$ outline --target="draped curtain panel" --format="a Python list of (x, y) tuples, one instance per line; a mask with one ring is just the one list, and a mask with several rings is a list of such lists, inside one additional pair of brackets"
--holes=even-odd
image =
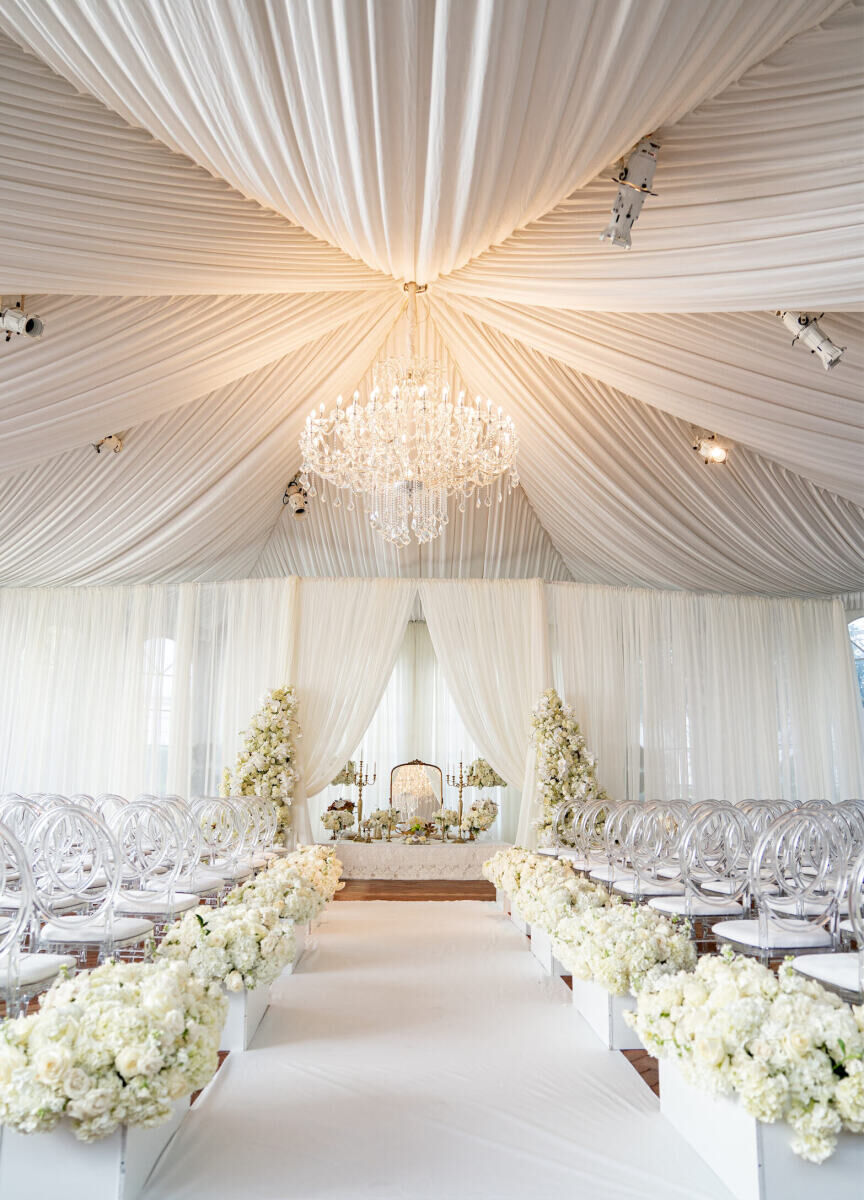
[(510, 786), (522, 792), (516, 839), (522, 844), (528, 844), (535, 786), (534, 761), (530, 743), (531, 709), (550, 680), (546, 608), (542, 582), (532, 581), (424, 581), (418, 591), (430, 634), (444, 677), (466, 727), (488, 760)]
[(738, 801), (748, 797), (840, 800), (864, 792), (864, 745), (861, 707), (853, 670), (845, 613), (841, 602), (632, 591), (562, 584), (548, 586), (556, 679), (566, 700), (573, 705), (599, 761), (599, 778), (615, 798), (716, 798)]

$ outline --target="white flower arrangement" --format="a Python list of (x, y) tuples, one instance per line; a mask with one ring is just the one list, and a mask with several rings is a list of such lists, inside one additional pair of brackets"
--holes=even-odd
[(278, 860), (267, 869), (229, 892), (225, 899), (225, 906), (244, 905), (258, 907), (274, 908), (278, 911), (280, 919), (292, 921), (299, 924), (315, 919), (326, 905), (327, 899), (301, 872), (296, 864), (286, 858)]
[(266, 695), (257, 713), (253, 716), (249, 729), (242, 734), (243, 744), (233, 771), (226, 768), (223, 774), (222, 794), (257, 796), (272, 799), (277, 806), (277, 843), (282, 843), (291, 818), (290, 808), (297, 779), (294, 742), (299, 735), (296, 692), (293, 686), (274, 689)]
[(336, 833), (349, 829), (354, 825), (354, 814), (353, 809), (339, 808), (341, 809), (328, 809), (323, 813), (321, 818), (324, 828), (331, 832)]
[(820, 1164), (833, 1153), (841, 1129), (864, 1134), (864, 1006), (850, 1006), (815, 982), (796, 974), (788, 963), (781, 966), (778, 976), (753, 959), (728, 953), (700, 957), (695, 970), (649, 981), (639, 995), (636, 1011), (626, 1018), (654, 1056), (677, 1058), (683, 1076), (693, 1085), (715, 1093), (736, 1095), (750, 1115), (763, 1122), (787, 1121), (794, 1133), (790, 1148), (805, 1160)]
[(498, 805), (491, 799), (482, 797), (474, 801), (463, 813), (461, 828), (464, 832), (477, 833), (482, 832), (490, 828), (496, 819), (498, 812)]
[(353, 760), (349, 760), (332, 781), (330, 785), (337, 786), (353, 786), (355, 778), (356, 770), (355, 764)]
[(78, 1140), (93, 1141), (109, 1135), (120, 1125), (156, 1126), (170, 1118), (174, 1101), (204, 1086), (217, 1070), (220, 1037), (227, 1006), (220, 990), (197, 978), (185, 963), (162, 961), (155, 963), (112, 962), (55, 983), (43, 998), (40, 1012), (4, 1022), (0, 1029), (0, 1122), (24, 1133), (52, 1130), (60, 1122), (68, 1123)]
[(336, 892), (343, 889), (345, 885), (341, 880), (342, 864), (332, 847), (321, 845), (300, 846), (292, 853), (274, 864), (275, 869), (279, 870), (283, 864), (296, 867), (304, 878), (330, 903)]
[(368, 819), (372, 831), (373, 837), (381, 838), (388, 830), (392, 831), (397, 825), (399, 818), (398, 812), (394, 809), (390, 807), (377, 809), (369, 814)]
[(483, 873), (498, 889), (507, 892), (520, 913), (530, 924), (539, 926), (553, 937), (564, 921), (588, 908), (605, 907), (610, 901), (606, 890), (578, 875), (569, 862), (535, 854), (516, 847), (501, 851), (483, 865)]
[(696, 963), (696, 949), (687, 926), (648, 907), (622, 903), (614, 898), (604, 907), (587, 909), (559, 924), (553, 939), (555, 953), (559, 960), (577, 978), (591, 980), (616, 995), (637, 994), (646, 983), (662, 975), (692, 969)]
[(443, 830), (459, 824), (459, 816), (457, 810), (450, 808), (444, 808), (435, 814), (433, 818), (434, 823)]
[(185, 914), (168, 929), (156, 953), (159, 959), (179, 959), (187, 964), (202, 981), (223, 983), (229, 992), (255, 988), (272, 982), (293, 959), (295, 950), (293, 925), (283, 922), (278, 907), (238, 904), (221, 908), (202, 906)]
[(535, 822), (540, 845), (552, 844), (555, 817), (561, 805), (569, 801), (584, 803), (608, 798), (596, 780), (596, 758), (590, 753), (572, 709), (563, 704), (556, 691), (551, 689), (543, 693), (534, 710), (532, 720), (532, 738), (536, 753), (536, 770), (542, 816)]
[(468, 767), (466, 786), (481, 789), (507, 786), (505, 781), (491, 766), (483, 757), (477, 757)]

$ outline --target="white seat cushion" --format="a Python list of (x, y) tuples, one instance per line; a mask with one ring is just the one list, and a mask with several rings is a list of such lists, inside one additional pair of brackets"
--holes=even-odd
[[(78, 919), (65, 917), (44, 925), (41, 936), (43, 941), (73, 944), (87, 944), (102, 943), (106, 941), (107, 923), (103, 918), (85, 922)], [(115, 945), (121, 946), (134, 943), (152, 934), (154, 929), (153, 923), (142, 918), (130, 917), (118, 917), (113, 919), (111, 930), (111, 936)]]
[[(826, 912), (827, 902), (809, 901), (800, 901), (800, 916), (818, 916)], [(796, 902), (794, 898), (788, 897), (779, 897), (771, 902), (771, 908), (784, 913), (788, 911), (791, 915), (796, 915)], [(848, 902), (841, 902), (838, 909), (843, 916), (848, 915)]]
[[(175, 885), (178, 891), (200, 895), (212, 894), (221, 890), (225, 885), (227, 881), (225, 877), (210, 870), (198, 869), (188, 874), (182, 875), (177, 879)], [(147, 890), (163, 893), (165, 885), (156, 880), (147, 885)]]
[[(24, 988), (47, 981), (57, 975), (63, 967), (74, 969), (76, 962), (75, 958), (67, 955), (51, 954), (36, 954), (24, 953), (19, 955), (17, 967), (17, 987)], [(9, 985), (9, 956), (8, 952), (0, 956), (0, 989)]]
[(803, 922), (799, 928), (790, 929), (768, 920), (768, 942), (763, 945), (759, 938), (759, 920), (742, 920), (723, 921), (712, 927), (715, 938), (735, 942), (741, 945), (766, 949), (787, 949), (831, 946), (831, 936), (822, 928)]
[(859, 992), (859, 955), (853, 952), (845, 953), (821, 954), (799, 956), (793, 959), (792, 966), (799, 973), (815, 979), (820, 982), (854, 993)]
[[(14, 893), (5, 895), (0, 899), (0, 910), (17, 911), (20, 906), (20, 896)], [(50, 902), (50, 910), (59, 914), (64, 913), (73, 912), (79, 907), (79, 903), (55, 901)]]
[(599, 882), (609, 882), (635, 878), (635, 873), (632, 871), (619, 866), (611, 866), (607, 864), (600, 866), (590, 872), (589, 878)]
[(669, 882), (664, 884), (660, 883), (644, 883), (636, 879), (614, 880), (613, 886), (616, 891), (626, 896), (662, 896), (684, 894), (682, 885)]
[(145, 891), (120, 891), (114, 906), (116, 912), (123, 914), (146, 914), (181, 913), (198, 906), (200, 901), (199, 895), (193, 893), (175, 892), (173, 896), (166, 892), (162, 893)]
[[(694, 895), (691, 899), (690, 914), (697, 917), (708, 916), (728, 917), (743, 916), (743, 906), (733, 901), (726, 902), (720, 901), (714, 905)], [(668, 915), (686, 916), (686, 897), (681, 895), (659, 897), (648, 901), (649, 907)]]

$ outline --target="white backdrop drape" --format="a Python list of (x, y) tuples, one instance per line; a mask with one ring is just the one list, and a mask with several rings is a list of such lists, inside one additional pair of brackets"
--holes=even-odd
[[(521, 797), (517, 837), (529, 842), (535, 775), (529, 746), (530, 710), (552, 678), (575, 708), (598, 759), (600, 780), (615, 798), (775, 796), (836, 799), (864, 794), (861, 714), (843, 602), (640, 591), (516, 580), (422, 581), (418, 587), (438, 665), (427, 655), (411, 676), (411, 696), (391, 673), (416, 599), (415, 580), (266, 580), (88, 589), (0, 590), (0, 790), (212, 793), (237, 751), (241, 731), (267, 688), (293, 681), (298, 688), (303, 737), (297, 748), (303, 786), (311, 795), (323, 788), (354, 750), (378, 738), (380, 771), (394, 765), (385, 755), (451, 760), (461, 751), (485, 756)], [(379, 703), (390, 678), (395, 708), (434, 716), (432, 728), (403, 749)], [(368, 730), (377, 708), (379, 726)]]
[(533, 754), (530, 743), (531, 709), (550, 680), (546, 609), (541, 581), (507, 581), (427, 581), (420, 584), (419, 593), (433, 644), (445, 678), (469, 732), (485, 750), (485, 756), (507, 783), (522, 792), (516, 839), (525, 845), (528, 834), (527, 813), (531, 810), (535, 786)]
[(298, 745), (298, 760), (304, 793), (311, 798), (326, 786), (351, 753), (371, 721), (389, 679), (414, 602), (415, 586), (411, 581), (384, 579), (380, 580), (302, 580), (299, 586), (300, 607), (294, 679), (300, 700), (299, 716), (302, 732)]

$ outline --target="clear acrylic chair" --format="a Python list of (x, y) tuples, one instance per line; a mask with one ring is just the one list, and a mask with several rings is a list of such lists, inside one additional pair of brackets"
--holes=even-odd
[(757, 912), (757, 918), (719, 922), (714, 928), (715, 939), (730, 943), (741, 952), (758, 955), (764, 963), (794, 950), (800, 954), (835, 948), (839, 940), (839, 908), (847, 877), (847, 861), (839, 834), (829, 815), (817, 807), (803, 807), (781, 814), (758, 836), (750, 858), (749, 886)]
[(589, 879), (605, 886), (610, 891), (618, 881), (636, 878), (629, 860), (627, 845), (627, 838), (631, 826), (643, 810), (642, 804), (635, 802), (620, 802), (608, 811), (604, 825), (602, 842), (606, 860), (604, 865), (596, 867), (589, 872)]
[(51, 808), (35, 822), (27, 848), (30, 854), (34, 884), (34, 905), (37, 917), (44, 922), (36, 935), (36, 948), (51, 948), (63, 953), (76, 953), (83, 963), (94, 950), (99, 961), (115, 956), (140, 957), (146, 952), (154, 930), (153, 923), (140, 917), (117, 916), (114, 908), (123, 866), (120, 850), (107, 825), (98, 815), (78, 806), (68, 805), (63, 808)]
[(6, 1018), (15, 1017), (25, 1010), (30, 1000), (50, 985), (61, 971), (75, 971), (75, 958), (69, 955), (28, 952), (25, 947), (29, 933), (33, 907), (33, 882), (26, 849), (11, 830), (0, 822), (0, 903), (14, 899), (14, 903), (6, 905), (14, 914), (0, 922), (0, 992), (5, 1002)]
[(142, 799), (126, 804), (112, 828), (121, 854), (127, 886), (120, 886), (115, 903), (115, 913), (126, 916), (144, 916), (154, 922), (157, 934), (179, 914), (197, 906), (200, 902), (198, 894), (179, 891), (176, 884), (186, 861), (186, 836), (173, 807), (155, 801)]
[(614, 891), (626, 899), (639, 901), (644, 898), (683, 895), (684, 889), (680, 879), (679, 847), (681, 838), (689, 818), (688, 807), (676, 801), (663, 803), (655, 801), (645, 804), (632, 821), (625, 837), (626, 857), (634, 873), (633, 877), (619, 879), (614, 884)]

